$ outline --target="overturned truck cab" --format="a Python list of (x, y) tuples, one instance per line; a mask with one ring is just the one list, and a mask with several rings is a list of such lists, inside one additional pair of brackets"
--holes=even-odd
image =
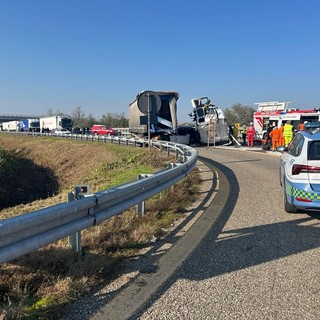
[(220, 108), (212, 104), (208, 97), (203, 97), (197, 98), (191, 100), (193, 108), (193, 112), (189, 114), (195, 124), (194, 128), (197, 135), (199, 144), (214, 144), (216, 143), (221, 144), (229, 141), (227, 121), (224, 111)]

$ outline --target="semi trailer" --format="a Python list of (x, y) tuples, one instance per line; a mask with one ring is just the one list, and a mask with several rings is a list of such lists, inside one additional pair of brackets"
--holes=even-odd
[(72, 119), (68, 117), (64, 116), (50, 116), (48, 117), (42, 117), (38, 120), (40, 120), (40, 131), (43, 132), (53, 132), (54, 130), (61, 129), (66, 129), (70, 131), (72, 130)]
[(172, 91), (141, 91), (129, 105), (129, 132), (142, 137), (150, 135), (152, 137), (170, 135), (176, 133), (177, 127), (177, 101), (179, 98), (179, 93)]

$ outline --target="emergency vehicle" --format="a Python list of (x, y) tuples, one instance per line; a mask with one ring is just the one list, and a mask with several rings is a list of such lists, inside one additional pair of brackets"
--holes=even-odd
[(320, 109), (314, 109), (302, 110), (293, 108), (289, 108), (290, 102), (281, 102), (276, 101), (272, 102), (263, 102), (255, 103), (258, 107), (257, 111), (253, 114), (253, 124), (256, 131), (256, 135), (255, 140), (259, 140), (263, 139), (265, 134), (267, 130), (270, 125), (280, 127), (283, 122), (290, 121), (296, 131), (300, 130), (299, 129), (299, 124), (302, 122), (315, 122), (320, 121)]
[(283, 188), (284, 198), (284, 207), (286, 212), (291, 213), (296, 213), (300, 211), (308, 211), (306, 210), (316, 211), (320, 211), (320, 126), (320, 122), (308, 122), (305, 126), (304, 130), (296, 134), (288, 147), (281, 146), (277, 148), (277, 151), (283, 152), (280, 158), (280, 184)]

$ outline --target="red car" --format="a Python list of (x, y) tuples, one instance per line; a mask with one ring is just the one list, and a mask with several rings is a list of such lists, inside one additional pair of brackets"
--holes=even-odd
[(91, 129), (91, 134), (94, 135), (114, 135), (116, 134), (115, 130), (104, 125), (93, 125)]

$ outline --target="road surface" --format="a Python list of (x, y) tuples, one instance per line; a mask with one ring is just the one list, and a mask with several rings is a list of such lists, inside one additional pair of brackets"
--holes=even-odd
[(130, 285), (122, 289), (94, 315), (89, 319), (141, 319), (146, 320), (157, 319), (244, 319), (291, 319), (315, 320), (320, 318), (320, 228), (320, 213), (304, 214), (288, 214), (284, 211), (282, 190), (279, 184), (279, 156), (271, 152), (247, 151), (231, 148), (199, 148), (199, 158), (208, 166), (214, 168), (216, 183), (213, 189), (219, 189), (212, 202), (201, 216), (185, 235), (173, 245), (171, 249), (149, 268), (146, 261), (146, 271), (140, 274)]

